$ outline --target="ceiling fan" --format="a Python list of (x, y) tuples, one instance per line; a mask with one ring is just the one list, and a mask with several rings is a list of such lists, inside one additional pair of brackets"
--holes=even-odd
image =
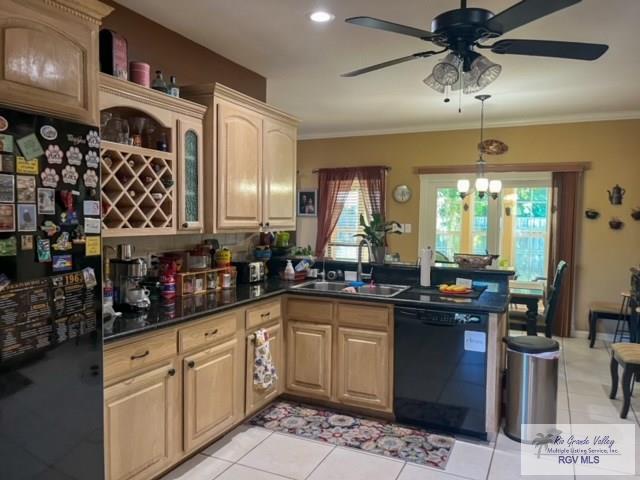
[(460, 8), (442, 13), (433, 19), (430, 31), (420, 29), (366, 16), (347, 18), (346, 22), (357, 25), (415, 37), (434, 44), (443, 49), (425, 51), (398, 58), (343, 74), (342, 77), (353, 77), (409, 61), (449, 52), (445, 59), (434, 67), (432, 75), (423, 80), (427, 85), (442, 93), (460, 89), (465, 93), (477, 92), (495, 80), (501, 72), (501, 67), (476, 51), (476, 49), (485, 49), (497, 54), (525, 55), (583, 60), (596, 60), (608, 50), (608, 45), (559, 41), (512, 39), (499, 40), (490, 45), (483, 44), (523, 25), (580, 2), (582, 0), (524, 0), (497, 14), (483, 8), (467, 8), (467, 0), (461, 0)]

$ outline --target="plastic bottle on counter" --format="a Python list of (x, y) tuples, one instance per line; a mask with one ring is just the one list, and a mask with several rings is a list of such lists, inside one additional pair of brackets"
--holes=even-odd
[(423, 287), (427, 287), (431, 286), (431, 268), (433, 264), (434, 254), (433, 256), (433, 251), (429, 245), (427, 248), (421, 251), (420, 264), (420, 285)]
[(291, 260), (287, 260), (287, 264), (284, 271), (284, 279), (288, 281), (294, 281), (295, 279), (295, 271), (293, 266)]

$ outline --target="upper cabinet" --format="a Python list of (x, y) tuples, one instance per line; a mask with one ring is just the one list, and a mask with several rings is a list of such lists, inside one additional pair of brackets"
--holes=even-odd
[(182, 87), (181, 92), (184, 96), (208, 107), (207, 118), (205, 122), (205, 229), (207, 233), (226, 232), (249, 232), (261, 229), (295, 230), (296, 150), (298, 120), (261, 102), (219, 84), (205, 85)]
[(0, 0), (0, 48), (2, 52), (0, 59), (0, 102), (8, 106), (91, 124), (97, 125), (99, 120), (97, 92), (98, 74), (98, 35), (101, 19), (111, 12), (112, 8), (96, 0)]
[(103, 236), (112, 237), (173, 234), (181, 232), (203, 233), (204, 203), (203, 164), (204, 153), (203, 126), (205, 107), (183, 99), (173, 97), (136, 84), (100, 74), (100, 103)]

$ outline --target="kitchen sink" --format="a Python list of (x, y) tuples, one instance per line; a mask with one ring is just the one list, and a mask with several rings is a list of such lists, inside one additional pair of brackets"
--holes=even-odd
[(351, 282), (321, 281), (312, 281), (297, 285), (291, 288), (298, 290), (321, 292), (329, 292), (350, 294), (356, 296), (392, 297), (410, 288), (410, 286), (382, 284), (376, 284), (372, 285), (368, 284), (355, 288), (355, 292), (342, 292), (342, 290), (350, 286)]

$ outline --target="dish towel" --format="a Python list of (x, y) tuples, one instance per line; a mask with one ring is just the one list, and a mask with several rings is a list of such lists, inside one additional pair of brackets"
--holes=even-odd
[(254, 388), (260, 390), (265, 390), (271, 388), (277, 379), (277, 373), (272, 358), (268, 333), (265, 329), (259, 329), (255, 334), (254, 346), (255, 350), (254, 372), (253, 377)]

